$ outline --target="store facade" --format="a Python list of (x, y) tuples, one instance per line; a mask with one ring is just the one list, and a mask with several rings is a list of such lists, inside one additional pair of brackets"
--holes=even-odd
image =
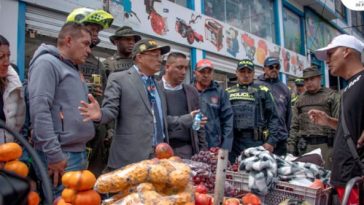
[[(179, 1), (159, 0), (130, 1), (112, 0), (107, 1), (93, 0), (67, 0), (63, 1), (51, 0), (26, 0), (22, 1), (8, 0), (3, 0), (0, 6), (1, 12), (0, 17), (7, 16), (0, 20), (2, 28), (8, 28), (3, 34), (10, 39), (12, 50), (12, 61), (18, 64), (21, 70), (20, 76), (24, 79), (28, 63), (35, 49), (42, 43), (48, 43), (55, 44), (57, 35), (69, 12), (78, 7), (87, 7), (97, 9), (105, 9), (112, 13), (115, 19), (112, 28), (100, 32), (101, 42), (95, 50), (95, 55), (102, 60), (115, 52), (115, 46), (111, 44), (108, 38), (119, 26), (128, 25), (132, 27), (145, 38), (154, 38), (163, 45), (170, 45), (173, 51), (178, 51), (186, 54), (191, 60), (191, 68), (199, 59), (206, 58), (214, 63), (217, 71), (216, 79), (226, 86), (234, 76), (236, 63), (239, 59), (248, 58), (254, 61), (256, 68), (256, 75), (261, 75), (264, 59), (269, 56), (275, 56), (281, 59), (281, 77), (284, 82), (294, 78), (302, 76), (302, 70), (312, 64), (319, 65), (325, 77), (325, 83), (327, 87), (333, 84), (324, 63), (317, 61), (311, 53), (317, 48), (326, 44), (332, 37), (342, 33), (354, 34), (363, 40), (360, 29), (343, 30), (339, 27), (351, 26), (351, 11), (346, 11), (348, 17), (345, 21), (340, 19), (337, 14), (343, 11), (335, 8), (336, 1), (331, 0), (327, 1), (317, 0), (310, 4), (306, 1), (290, 0), (259, 0), (254, 2), (246, 0), (187, 0)], [(18, 22), (7, 26), (9, 17), (14, 22)], [(326, 2), (324, 12), (319, 12), (324, 2)], [(192, 70), (186, 79), (191, 80), (193, 76)], [(358, 15), (355, 15), (355, 23), (359, 22)]]

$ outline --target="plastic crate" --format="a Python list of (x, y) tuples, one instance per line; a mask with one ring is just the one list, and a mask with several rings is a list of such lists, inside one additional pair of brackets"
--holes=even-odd
[[(313, 205), (329, 205), (330, 201), (330, 196), (332, 188), (331, 187), (324, 189), (316, 189), (290, 184), (286, 182), (279, 181), (271, 191), (266, 195), (261, 197), (262, 201), (267, 205), (277, 205), (281, 202), (286, 199), (296, 199), (305, 200)], [(249, 176), (245, 173), (227, 171), (227, 176), (226, 180), (235, 188), (239, 190), (239, 191), (250, 192), (248, 185)]]

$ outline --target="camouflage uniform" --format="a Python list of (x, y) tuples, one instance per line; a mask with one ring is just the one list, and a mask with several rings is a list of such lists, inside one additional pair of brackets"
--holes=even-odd
[[(103, 65), (94, 55), (90, 54), (85, 63), (79, 67), (81, 75), (84, 79), (88, 86), (89, 93), (93, 95), (100, 105), (102, 104), (103, 96), (97, 95), (96, 89), (97, 87), (101, 88), (102, 93), (106, 86), (106, 74)], [(89, 153), (89, 169), (98, 176), (106, 165), (107, 154), (105, 153), (104, 140), (106, 137), (106, 129), (105, 125), (95, 124), (96, 133), (94, 138), (90, 141), (89, 141), (87, 145)], [(95, 84), (95, 77), (92, 76), (96, 74), (99, 76), (100, 82), (101, 83), (100, 87)]]
[(113, 56), (107, 58), (103, 63), (106, 70), (106, 74), (108, 78), (109, 74), (117, 70), (117, 71), (121, 71), (129, 69), (133, 64), (133, 60), (130, 58), (126, 58), (119, 55), (117, 51)]
[(288, 141), (288, 151), (294, 154), (301, 155), (321, 147), (322, 154), (325, 161), (325, 168), (330, 170), (332, 159), (332, 147), (334, 138), (335, 130), (329, 128), (324, 126), (316, 125), (311, 122), (307, 113), (312, 109), (317, 109), (325, 112), (332, 117), (338, 118), (340, 98), (338, 93), (328, 88), (321, 88), (318, 92), (314, 93), (305, 92), (300, 96), (292, 110), (292, 118), (290, 134)]

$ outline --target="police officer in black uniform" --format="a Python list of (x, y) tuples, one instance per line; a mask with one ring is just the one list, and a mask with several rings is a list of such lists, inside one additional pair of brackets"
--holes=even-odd
[(248, 59), (240, 60), (237, 66), (236, 75), (238, 80), (238, 84), (227, 89), (227, 90), (234, 114), (234, 138), (233, 147), (229, 156), (230, 162), (235, 162), (236, 159), (244, 149), (257, 146), (262, 146), (270, 152), (273, 152), (278, 139), (277, 138), (278, 117), (273, 98), (269, 88), (263, 85), (258, 85), (254, 83), (254, 63)]

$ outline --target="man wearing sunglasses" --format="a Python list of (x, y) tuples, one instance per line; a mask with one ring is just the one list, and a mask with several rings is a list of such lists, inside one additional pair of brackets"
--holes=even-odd
[(278, 58), (274, 57), (269, 57), (265, 59), (263, 71), (265, 73), (259, 76), (256, 83), (260, 85), (264, 85), (268, 87), (272, 93), (276, 105), (279, 118), (278, 135), (277, 133), (278, 140), (274, 147), (274, 153), (278, 155), (285, 155), (287, 151), (286, 146), (287, 139), (289, 134), (290, 123), (291, 117), (291, 94), (287, 86), (278, 78), (280, 69), (280, 62)]
[(233, 163), (243, 150), (251, 147), (262, 146), (270, 152), (273, 152), (274, 146), (277, 142), (277, 130), (279, 118), (274, 103), (274, 101), (269, 88), (263, 85), (258, 85), (254, 83), (254, 63), (248, 59), (244, 59), (238, 62), (236, 73), (238, 84), (227, 89), (234, 114), (234, 137), (232, 151), (229, 156), (229, 160)]

